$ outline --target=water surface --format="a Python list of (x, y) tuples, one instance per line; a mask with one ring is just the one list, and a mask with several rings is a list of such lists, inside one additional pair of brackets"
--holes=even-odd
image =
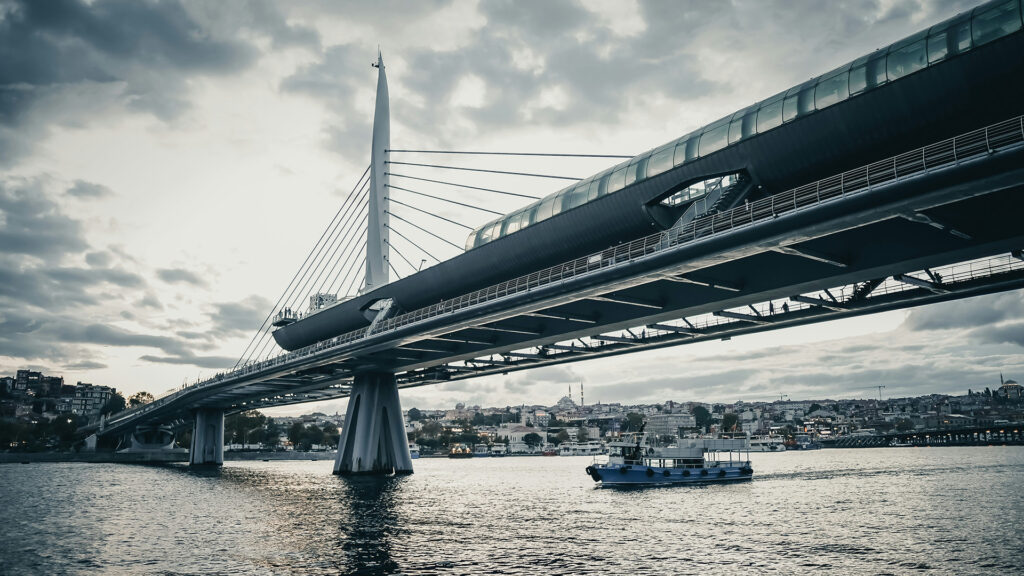
[(415, 461), (416, 474), (387, 480), (331, 476), (331, 461), (228, 462), (221, 470), (196, 471), (182, 465), (44, 464), (0, 465), (0, 574), (784, 574), (807, 573), (864, 574), (1024, 574), (1024, 447), (833, 450), (753, 454), (754, 481), (742, 484), (599, 490), (583, 471), (590, 458), (546, 457), (456, 460), (422, 459)]

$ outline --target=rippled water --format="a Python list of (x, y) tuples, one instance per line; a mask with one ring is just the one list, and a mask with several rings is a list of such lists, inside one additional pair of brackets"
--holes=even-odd
[(839, 574), (1022, 574), (1024, 567), (1024, 447), (828, 450), (813, 452), (753, 455), (755, 480), (733, 485), (622, 490), (598, 489), (583, 471), (589, 458), (419, 459), (415, 475), (382, 480), (333, 477), (330, 462), (229, 462), (219, 471), (194, 471), (185, 466), (44, 464), (0, 465), (0, 574), (309, 574), (332, 573), (485, 574), (786, 574), (828, 572)]

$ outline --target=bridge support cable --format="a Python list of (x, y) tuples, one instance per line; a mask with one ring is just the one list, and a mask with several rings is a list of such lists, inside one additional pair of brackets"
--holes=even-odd
[(447, 222), (461, 227), (471, 231), (475, 229), (474, 228), (451, 219), (405, 203), (391, 198), (390, 202), (410, 209), (415, 211)]
[(441, 262), (441, 260), (411, 240), (399, 231), (393, 228), (394, 227), (389, 227), (390, 230), (423, 253), (439, 263)]
[(413, 265), (409, 259), (404, 256), (394, 245), (389, 242), (388, 243), (389, 248), (397, 254), (413, 271), (414, 274), (419, 269), (414, 265)]
[(365, 282), (365, 273), (362, 277), (358, 274), (358, 270), (361, 269), (365, 270), (365, 263), (366, 259), (364, 255), (364, 258), (358, 266), (361, 268), (357, 268), (357, 273), (353, 277), (348, 286), (346, 290), (346, 294), (350, 294), (354, 293), (352, 289), (354, 288), (358, 279), (359, 281), (361, 277), (363, 281), (359, 283), (358, 289), (361, 290), (363, 285)]
[(423, 150), (401, 149), (391, 149), (387, 152), (394, 153), (408, 153), (431, 154), (458, 155), (485, 155), (508, 156), (547, 157), (599, 158), (620, 159), (630, 159), (636, 155), (587, 154), (562, 153), (509, 152), (493, 151), (465, 151), (443, 150)]
[(387, 213), (397, 219), (416, 228), (421, 231), (426, 233), (452, 246), (461, 252), (465, 251), (464, 247), (459, 246), (444, 238), (410, 221), (405, 219), (398, 215), (388, 211)]
[[(347, 239), (337, 258), (332, 255), (330, 259), (335, 262), (331, 269), (323, 279), (316, 291), (318, 293), (323, 293), (325, 288), (330, 280), (332, 285), (338, 276), (334, 274), (334, 281), (330, 279), (337, 269), (339, 274), (346, 269), (355, 254), (359, 252), (359, 244), (358, 240), (366, 236), (367, 232), (365, 227), (353, 226), (349, 232)], [(365, 212), (361, 211), (357, 215), (362, 216)]]
[(385, 172), (386, 175), (413, 180), (439, 184), (468, 189), (493, 193), (536, 200), (542, 197), (536, 196), (499, 190), (468, 185), (445, 181), (431, 179), (389, 172)]
[[(329, 283), (325, 280), (318, 292), (323, 293), (340, 293), (340, 286), (345, 284), (345, 280), (349, 278), (354, 270), (353, 265), (361, 261), (356, 257), (364, 251), (360, 246), (366, 238), (367, 231), (363, 230), (358, 236), (354, 237), (356, 242), (355, 249), (348, 251), (343, 264), (339, 268), (337, 273)], [(344, 296), (348, 296), (352, 293), (346, 292)]]
[[(278, 300), (268, 314), (248, 345), (243, 351), (239, 359), (234, 366), (235, 369), (242, 363), (253, 344), (262, 332), (263, 333), (271, 319), (278, 310), (283, 299), (297, 279), (306, 267), (331, 228), (343, 213), (346, 202), (343, 202), (317, 242), (307, 255), (305, 259), (296, 272)], [(354, 194), (362, 187), (371, 167), (367, 166), (350, 193), (346, 198), (346, 200)]]
[[(319, 281), (320, 275), (314, 281), (314, 275), (319, 273), (321, 275), (342, 242), (354, 230), (359, 230), (353, 224), (363, 211), (351, 209), (364, 202), (368, 192), (368, 181), (354, 202), (348, 202), (344, 205), (348, 210), (342, 220), (338, 222), (328, 241), (324, 243), (313, 264), (306, 271), (301, 281), (292, 290), (284, 300), (284, 306), (296, 310), (301, 309), (302, 301), (311, 285)], [(245, 360), (245, 363), (254, 358), (260, 358), (273, 341), (269, 330), (267, 330)]]
[[(311, 265), (307, 267), (302, 275), (289, 291), (279, 300), (278, 307), (299, 309), (302, 296), (308, 287), (313, 275), (325, 264), (328, 254), (351, 229), (352, 218), (353, 214), (352, 207), (358, 205), (365, 196), (368, 182), (364, 182), (362, 190), (356, 197), (348, 197), (342, 207), (345, 213), (341, 220), (335, 223), (328, 236), (328, 241), (321, 244)], [(270, 330), (266, 328), (252, 347), (247, 350), (247, 354), (239, 362), (244, 364), (255, 358), (259, 358), (271, 340)]]
[[(359, 231), (365, 232), (365, 228), (360, 226), (349, 226), (342, 233), (338, 234), (337, 241), (333, 243), (333, 249), (322, 261), (322, 267), (318, 266), (314, 271), (316, 278), (310, 276), (297, 294), (297, 299), (291, 304), (296, 310), (300, 308), (304, 297), (309, 295), (304, 293), (309, 288), (313, 288), (324, 279), (324, 274), (331, 275), (327, 272), (329, 264), (334, 261), (331, 274), (344, 256), (345, 252), (340, 256), (336, 258), (339, 250), (344, 246), (346, 251), (351, 248), (355, 239), (362, 236)], [(255, 357), (258, 359), (263, 357), (264, 352), (273, 352), (273, 338), (267, 337), (259, 352)], [(359, 210), (349, 213), (350, 224), (360, 220), (366, 210)]]
[(481, 211), (500, 216), (504, 216), (504, 213), (476, 206), (421, 192), (402, 187), (391, 185), (389, 184), (385, 186), (392, 189), (410, 193), (441, 201)]
[(578, 181), (583, 178), (546, 174), (521, 172), (474, 168), (454, 166), (416, 163), (392, 161), (389, 161), (385, 164), (452, 170), (509, 175), (563, 180)]
[(403, 277), (395, 268), (388, 257), (385, 260), (389, 267), (395, 274), (398, 279), (402, 279)]

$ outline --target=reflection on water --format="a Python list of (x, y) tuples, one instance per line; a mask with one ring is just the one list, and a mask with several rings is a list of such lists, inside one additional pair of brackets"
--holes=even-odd
[(358, 574), (627, 573), (631, 574), (798, 573), (822, 571), (846, 574), (1005, 574), (1024, 573), (1024, 536), (1019, 528), (1024, 518), (1024, 448), (967, 448), (846, 450), (754, 455), (755, 480), (735, 485), (660, 488), (655, 490), (599, 490), (584, 472), (588, 458), (514, 458), (467, 460), (417, 460), (415, 475), (386, 478), (332, 476), (330, 462), (230, 462), (221, 469), (116, 465), (44, 464), (0, 466), (0, 574)]

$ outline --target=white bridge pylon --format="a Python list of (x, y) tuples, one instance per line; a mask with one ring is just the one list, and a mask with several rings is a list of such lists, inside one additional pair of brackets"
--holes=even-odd
[[(412, 465), (395, 375), (390, 373), (364, 373), (355, 375), (348, 403), (346, 417), (340, 438), (334, 473), (342, 475), (412, 473)], [(372, 139), (366, 256), (365, 293), (389, 283), (388, 177), (385, 172), (390, 146), (389, 98), (385, 68), (379, 51), (376, 66), (378, 78)], [(388, 315), (389, 306), (377, 307), (377, 314)]]

